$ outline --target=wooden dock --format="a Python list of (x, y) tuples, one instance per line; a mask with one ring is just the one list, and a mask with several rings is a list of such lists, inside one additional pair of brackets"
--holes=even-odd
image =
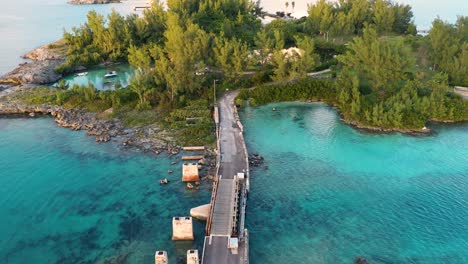
[(197, 161), (202, 159), (205, 157), (202, 155), (196, 155), (192, 156), (182, 156), (182, 160), (185, 161), (192, 161), (197, 160)]
[(205, 147), (203, 146), (186, 146), (188, 147), (183, 147), (183, 150), (186, 151), (204, 151), (205, 149)]
[(135, 11), (139, 10), (140, 9), (148, 9), (151, 7), (149, 6), (136, 6), (132, 9)]

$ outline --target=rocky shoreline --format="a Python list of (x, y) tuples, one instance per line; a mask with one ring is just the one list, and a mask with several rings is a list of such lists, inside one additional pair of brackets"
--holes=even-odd
[(61, 40), (53, 43), (45, 45), (39, 48), (33, 50), (22, 56), (22, 58), (31, 60), (32, 61), (22, 63), (17, 67), (11, 71), (0, 77), (0, 85), (9, 85), (32, 84), (38, 84), (40, 85), (53, 83), (61, 79), (62, 75), (55, 72), (57, 67), (65, 62), (66, 58), (65, 52), (66, 46)]
[(76, 130), (86, 130), (88, 136), (94, 136), (96, 142), (104, 143), (112, 140), (126, 147), (134, 147), (145, 152), (151, 152), (157, 154), (165, 152), (172, 156), (179, 153), (181, 148), (176, 143), (174, 139), (165, 131), (153, 126), (134, 128), (125, 128), (118, 119), (106, 119), (100, 118), (94, 113), (86, 112), (80, 109), (67, 109), (60, 106), (48, 105), (27, 105), (17, 102), (4, 101), (0, 103), (0, 115), (5, 116), (20, 116), (32, 118), (43, 115), (48, 115), (52, 117), (59, 126)]

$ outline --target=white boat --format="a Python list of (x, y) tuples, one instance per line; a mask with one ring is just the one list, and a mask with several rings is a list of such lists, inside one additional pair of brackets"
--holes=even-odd
[(88, 74), (88, 72), (80, 72), (82, 73), (77, 73), (76, 76), (78, 77), (87, 76)]
[(112, 72), (109, 72), (103, 76), (106, 78), (108, 78), (117, 76), (117, 72), (115, 71), (110, 71)]

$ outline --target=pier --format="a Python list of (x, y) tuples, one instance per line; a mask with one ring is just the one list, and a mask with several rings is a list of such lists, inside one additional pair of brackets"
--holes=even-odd
[(238, 91), (228, 93), (221, 98), (218, 107), (215, 107), (214, 118), (216, 125), (218, 155), (217, 156), (217, 173), (214, 184), (212, 196), (210, 204), (212, 209), (207, 220), (206, 229), (206, 234), (202, 256), (202, 263), (206, 264), (231, 263), (248, 263), (248, 231), (244, 228), (245, 218), (245, 210), (247, 195), (249, 188), (249, 170), (247, 150), (245, 144), (243, 136), (243, 128), (238, 115), (237, 110), (234, 104), (234, 100), (238, 93)]
[(136, 6), (132, 9), (135, 11), (141, 10), (148, 9), (151, 7), (149, 6)]
[(205, 157), (202, 155), (196, 155), (194, 156), (182, 156), (182, 160), (185, 161), (195, 160), (197, 161), (202, 159)]

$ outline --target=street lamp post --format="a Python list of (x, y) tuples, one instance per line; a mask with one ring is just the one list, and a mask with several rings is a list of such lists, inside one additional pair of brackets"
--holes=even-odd
[(214, 105), (216, 105), (216, 82), (218, 81), (216, 78), (213, 82), (213, 91)]

